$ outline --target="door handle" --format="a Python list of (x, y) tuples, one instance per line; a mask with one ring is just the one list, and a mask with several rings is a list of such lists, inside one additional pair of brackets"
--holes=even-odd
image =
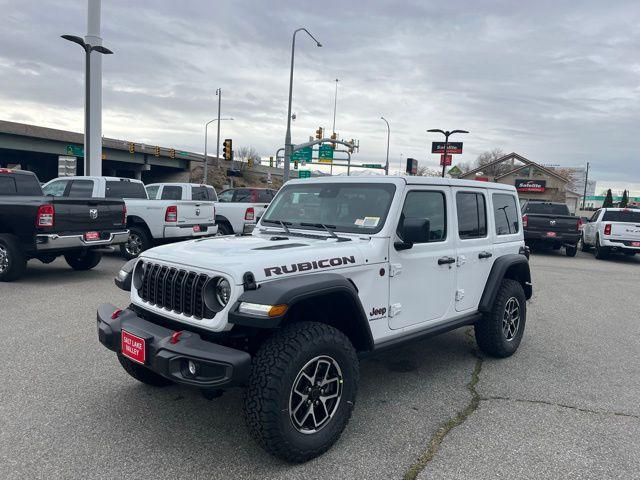
[(451, 257), (442, 257), (438, 259), (438, 265), (451, 264), (456, 262), (455, 258)]
[(491, 252), (483, 251), (478, 254), (478, 258), (480, 259), (484, 259), (492, 257), (492, 253)]

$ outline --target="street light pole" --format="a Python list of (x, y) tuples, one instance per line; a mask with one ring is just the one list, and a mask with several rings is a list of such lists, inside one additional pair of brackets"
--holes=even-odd
[(442, 133), (445, 137), (444, 159), (442, 163), (442, 175), (443, 179), (445, 175), (446, 161), (446, 157), (448, 153), (449, 136), (458, 133), (470, 133), (465, 130), (461, 130), (445, 131), (438, 129), (429, 129), (428, 132), (438, 133)]
[(387, 139), (386, 157), (385, 170), (385, 174), (389, 176), (389, 153), (390, 133), (390, 129), (389, 122), (383, 117), (379, 117), (386, 123), (388, 132)]
[(216, 157), (216, 165), (218, 165), (219, 151), (220, 120), (235, 120), (232, 118), (221, 118), (219, 117), (206, 122), (205, 127), (205, 137), (204, 154), (203, 183), (206, 183), (208, 178), (208, 125), (214, 122), (218, 122), (218, 147)]
[(337, 105), (337, 101), (338, 85), (339, 79), (335, 78), (335, 90), (334, 105), (333, 120), (333, 124), (332, 133), (335, 133), (336, 115)]
[[(91, 120), (91, 75), (91, 52), (95, 51), (102, 54), (114, 54), (111, 50), (100, 45), (92, 45), (86, 42), (80, 37), (72, 35), (62, 35), (61, 38), (70, 41), (79, 45), (85, 50), (85, 98), (84, 125), (85, 129), (84, 136), (84, 162), (85, 166), (84, 171), (84, 175), (93, 175), (97, 173), (101, 174), (101, 169), (97, 172), (92, 171), (91, 166)], [(101, 141), (100, 136), (97, 141)], [(102, 149), (99, 147), (98, 152)]]
[(289, 181), (290, 167), (290, 160), (293, 148), (291, 141), (291, 120), (292, 98), (294, 63), (295, 53), (295, 43), (296, 35), (299, 31), (303, 31), (316, 42), (317, 47), (321, 47), (322, 45), (306, 28), (302, 27), (295, 30), (293, 34), (292, 41), (291, 56), (290, 75), (289, 90), (288, 103), (287, 126), (285, 138), (284, 170), (283, 175), (283, 182)]
[(585, 205), (587, 189), (588, 180), (589, 170), (590, 163), (588, 161), (586, 167), (585, 181), (583, 197), (582, 206), (582, 210), (586, 209), (585, 208)]
[(220, 141), (219, 143), (220, 137), (220, 126), (221, 104), (221, 88), (218, 88), (216, 92), (216, 93), (218, 97), (218, 112), (217, 121), (218, 119), (217, 127), (217, 131), (216, 154), (216, 167), (220, 166), (219, 165), (219, 151)]

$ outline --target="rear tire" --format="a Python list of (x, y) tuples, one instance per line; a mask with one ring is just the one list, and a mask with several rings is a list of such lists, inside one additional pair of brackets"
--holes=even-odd
[(476, 342), (483, 353), (494, 357), (503, 358), (511, 356), (518, 348), (524, 332), (526, 321), (526, 298), (522, 285), (517, 281), (510, 279), (503, 279), (497, 294), (491, 311), (485, 314), (482, 318), (474, 327)]
[(577, 253), (577, 245), (573, 245), (575, 246), (569, 246), (565, 247), (565, 252), (566, 256), (571, 257), (575, 257)]
[(93, 251), (89, 250), (84, 252), (76, 252), (64, 255), (65, 260), (72, 269), (79, 271), (83, 271), (92, 269), (100, 263), (103, 254)]
[(129, 237), (126, 242), (120, 245), (120, 250), (123, 257), (128, 260), (138, 257), (140, 253), (152, 247), (152, 241), (146, 229), (139, 226), (134, 225), (129, 227), (128, 226), (129, 233)]
[(336, 442), (349, 421), (356, 398), (359, 374), (359, 365), (355, 350), (347, 337), (333, 326), (315, 322), (292, 323), (275, 333), (263, 343), (253, 360), (252, 369), (245, 396), (244, 408), (246, 421), (251, 434), (267, 452), (286, 461), (299, 463), (307, 461), (324, 453)]
[(22, 276), (26, 269), (27, 261), (18, 240), (14, 235), (8, 234), (0, 234), (0, 281), (7, 282), (15, 280)]
[(232, 235), (234, 234), (233, 230), (229, 224), (225, 223), (219, 223), (218, 226), (218, 235), (224, 236), (225, 235)]
[(164, 387), (173, 384), (173, 382), (165, 378), (142, 365), (136, 363), (118, 353), (118, 359), (124, 370), (133, 378), (145, 384), (156, 387)]
[(599, 237), (596, 237), (595, 252), (595, 258), (601, 260), (606, 259), (608, 255), (607, 251), (604, 247), (600, 246), (600, 242)]

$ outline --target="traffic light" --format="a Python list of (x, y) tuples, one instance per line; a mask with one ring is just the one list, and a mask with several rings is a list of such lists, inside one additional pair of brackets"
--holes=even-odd
[(274, 157), (272, 156), (270, 156), (270, 167), (273, 167), (274, 165)]
[(295, 160), (294, 163), (294, 169), (297, 170), (298, 170), (298, 164), (299, 166), (298, 160)]
[(161, 156), (160, 155), (160, 147), (158, 146), (155, 147), (154, 155), (157, 157)]
[(330, 138), (333, 140), (337, 140), (337, 133), (335, 132), (333, 132)]
[(228, 161), (229, 161), (233, 160), (232, 141), (232, 139), (225, 139), (223, 143), (223, 158)]
[(248, 167), (251, 168), (253, 167), (253, 160), (252, 158), (248, 158), (247, 163), (248, 163)]
[(176, 152), (174, 148), (171, 148), (169, 151), (169, 157), (173, 159), (175, 158), (175, 156)]
[(129, 142), (129, 152), (132, 154), (136, 153), (135, 152), (135, 144), (133, 142)]
[(324, 128), (320, 127), (316, 130), (316, 139), (322, 139), (323, 137), (323, 129)]

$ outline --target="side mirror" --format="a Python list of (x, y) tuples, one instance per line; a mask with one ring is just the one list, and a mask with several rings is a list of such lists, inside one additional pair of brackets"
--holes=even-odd
[(405, 218), (401, 228), (400, 235), (403, 241), (394, 243), (396, 250), (403, 250), (412, 248), (414, 243), (426, 243), (429, 241), (430, 231), (430, 220), (426, 218)]

